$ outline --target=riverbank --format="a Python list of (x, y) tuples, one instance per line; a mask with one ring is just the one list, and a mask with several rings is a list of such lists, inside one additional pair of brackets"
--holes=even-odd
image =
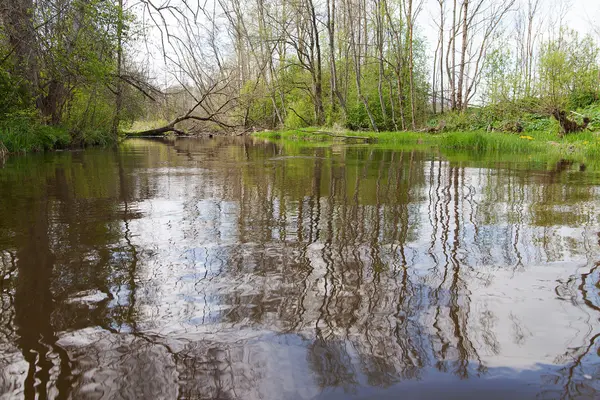
[(269, 140), (310, 144), (347, 143), (367, 143), (378, 146), (423, 149), (435, 147), (444, 152), (470, 152), (490, 155), (521, 156), (526, 156), (537, 159), (567, 160), (597, 166), (600, 170), (600, 134), (589, 131), (571, 134), (561, 138), (556, 134), (548, 132), (535, 132), (524, 134), (517, 134), (498, 132), (474, 131), (460, 131), (435, 134), (420, 132), (350, 132), (346, 131), (326, 132), (316, 128), (311, 129), (260, 132), (253, 134), (253, 137)]
[(37, 118), (26, 113), (21, 115), (13, 115), (10, 119), (0, 120), (0, 152), (6, 155), (10, 153), (20, 153), (39, 152), (70, 148), (78, 148), (92, 146), (105, 146), (115, 143), (110, 128), (100, 129), (93, 127), (87, 127), (76, 129), (63, 125), (54, 126), (45, 124)]

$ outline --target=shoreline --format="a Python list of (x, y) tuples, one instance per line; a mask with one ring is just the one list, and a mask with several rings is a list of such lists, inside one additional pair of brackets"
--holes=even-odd
[[(336, 131), (334, 135), (318, 133), (322, 130), (315, 128), (297, 130), (266, 131), (250, 134), (251, 137), (290, 144), (303, 145), (362, 144), (369, 146), (404, 149), (430, 150), (435, 147), (443, 154), (466, 154), (515, 158), (544, 161), (549, 160), (565, 160), (592, 166), (600, 170), (600, 133), (587, 131), (568, 135), (563, 137), (547, 132), (529, 132), (520, 134), (479, 131), (452, 131), (432, 134), (423, 132), (370, 132)], [(348, 135), (347, 139), (342, 136)]]

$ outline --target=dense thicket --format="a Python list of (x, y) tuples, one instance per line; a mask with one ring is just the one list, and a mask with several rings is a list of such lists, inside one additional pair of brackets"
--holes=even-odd
[(136, 97), (137, 89), (130, 89), (122, 83), (127, 79), (135, 80), (123, 57), (123, 45), (130, 37), (130, 25), (133, 17), (123, 12), (122, 1), (87, 0), (0, 0), (0, 141), (4, 141), (9, 149), (40, 149), (75, 143), (105, 143), (114, 140), (118, 121), (136, 116), (135, 101), (121, 102), (129, 107), (118, 107), (118, 99), (124, 96)]

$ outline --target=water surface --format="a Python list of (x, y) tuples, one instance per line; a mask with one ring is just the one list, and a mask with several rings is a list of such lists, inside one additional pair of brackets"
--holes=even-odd
[(0, 398), (113, 399), (544, 399), (600, 397), (600, 291), (599, 287), (600, 175), (565, 163), (453, 161), (435, 153), (389, 150), (366, 146), (295, 147), (245, 139), (182, 139), (172, 142), (133, 139), (114, 149), (10, 157), (0, 171)]

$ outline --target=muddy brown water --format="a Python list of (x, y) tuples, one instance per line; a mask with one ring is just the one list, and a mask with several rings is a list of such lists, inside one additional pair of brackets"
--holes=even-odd
[(220, 138), (167, 141), (139, 139), (126, 141), (119, 148), (9, 157), (0, 172), (0, 398), (113, 399), (519, 399), (600, 398), (600, 267), (600, 174), (533, 162), (452, 161), (434, 152), (389, 150), (361, 145), (319, 147), (274, 144), (257, 140)]

